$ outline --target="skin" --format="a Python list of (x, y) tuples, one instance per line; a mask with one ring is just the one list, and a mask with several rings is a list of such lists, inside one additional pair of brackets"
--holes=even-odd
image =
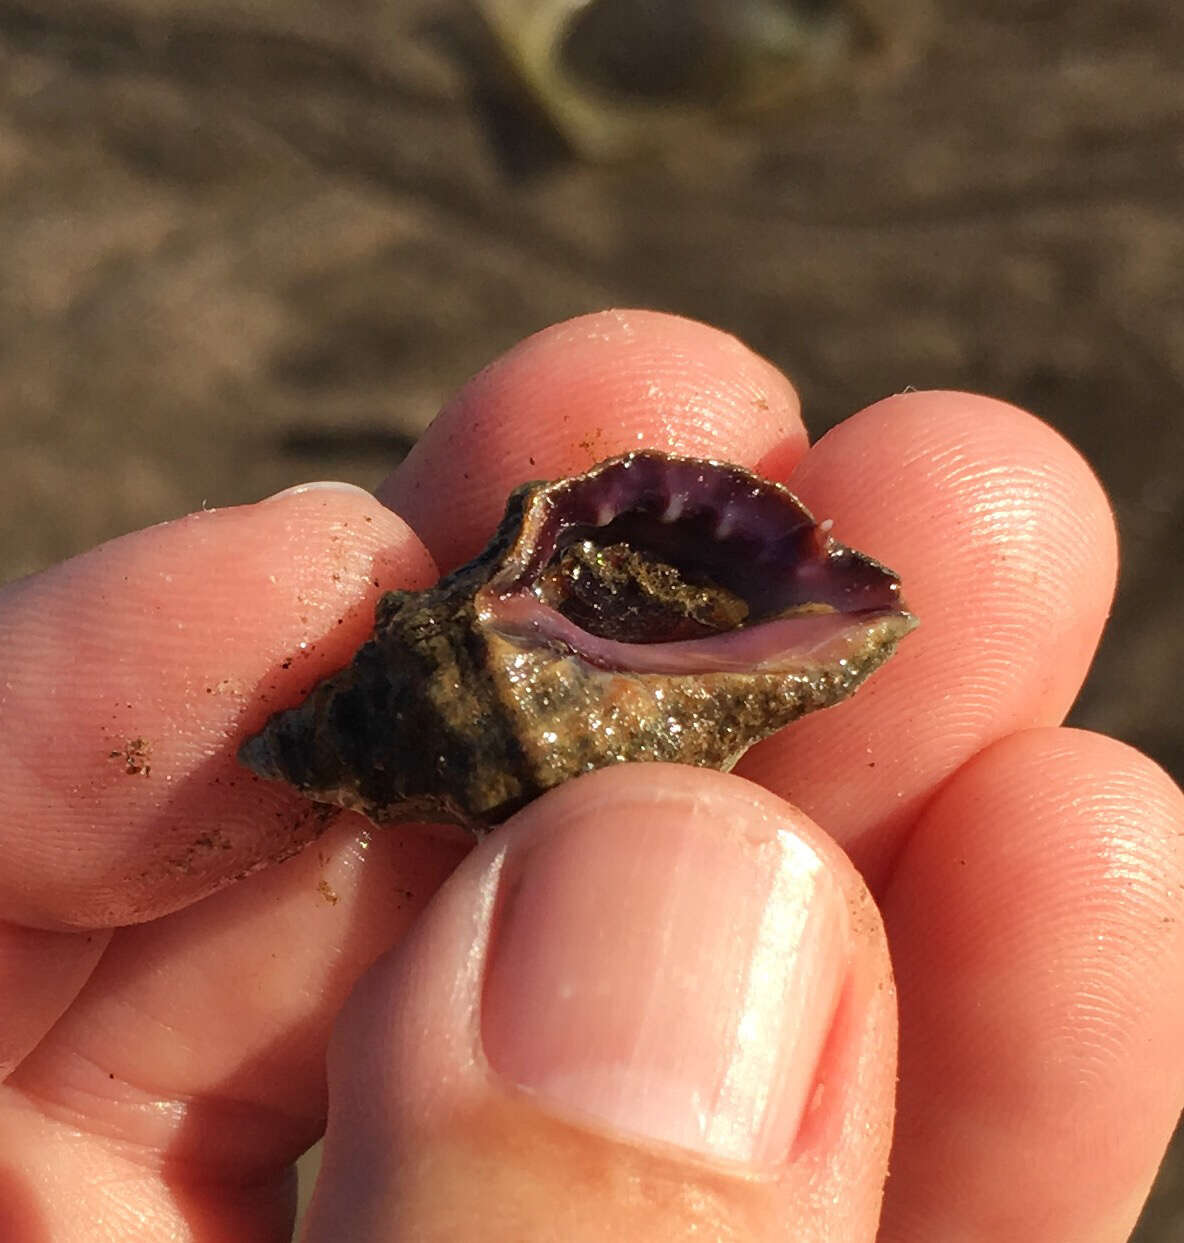
[[(908, 393), (876, 403), (809, 448), (788, 381), (734, 340), (700, 325), (644, 312), (585, 316), (532, 337), (465, 385), (378, 493), (316, 489), (139, 531), (0, 592), (0, 791), (0, 1067), (0, 1236), (35, 1243), (103, 1239), (282, 1240), (292, 1230), (292, 1162), (331, 1122), (308, 1240), (708, 1239), (1119, 1243), (1131, 1229), (1184, 1099), (1184, 800), (1162, 770), (1120, 742), (1059, 726), (1084, 676), (1109, 606), (1115, 571), (1114, 525), (1098, 483), (1076, 452), (1040, 421), (998, 401), (956, 393)], [(421, 587), (480, 547), (513, 483), (566, 474), (641, 444), (738, 461), (788, 483), (841, 539), (896, 568), (923, 626), (855, 699), (797, 724), (752, 752), (734, 776), (655, 767), (595, 773), (548, 795), (476, 847), (412, 827), (376, 834), (345, 812), (327, 825), (287, 790), (249, 777), (233, 761), (237, 741), (353, 653), (381, 587)], [(749, 1169), (566, 1114), (509, 1082), (506, 1020), (496, 1015), (499, 924), (482, 923), (501, 867), (530, 870), (548, 842), (564, 842), (610, 879), (619, 864), (641, 886), (666, 873), (676, 841), (686, 884), (709, 894), (742, 851), (774, 831), (805, 845), (846, 914), (841, 1000), (805, 1073), (819, 1085), (785, 1153)], [(555, 945), (587, 928), (576, 891), (552, 916)], [(891, 1180), (881, 1203), (896, 1081), (897, 1004), (900, 1053)], [(626, 906), (605, 924), (627, 939), (636, 911)], [(321, 834), (281, 866), (264, 866)]]

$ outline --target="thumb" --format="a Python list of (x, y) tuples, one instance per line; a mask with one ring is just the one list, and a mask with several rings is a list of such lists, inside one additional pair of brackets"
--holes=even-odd
[(880, 919), (847, 858), (800, 813), (747, 781), (694, 769), (644, 764), (594, 773), (547, 795), (479, 845), (440, 891), (411, 935), (364, 978), (343, 1016), (330, 1057), (330, 1114), (322, 1174), (310, 1212), (305, 1243), (391, 1239), (458, 1243), (685, 1239), (857, 1243), (874, 1239), (889, 1145), (895, 1060), (894, 997)]

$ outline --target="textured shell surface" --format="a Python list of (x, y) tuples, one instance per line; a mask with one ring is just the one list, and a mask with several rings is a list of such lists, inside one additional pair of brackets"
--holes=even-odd
[(453, 822), (481, 833), (548, 789), (587, 771), (625, 761), (666, 761), (729, 769), (751, 745), (808, 712), (840, 702), (888, 657), (916, 622), (903, 604), (896, 574), (837, 541), (787, 489), (736, 465), (646, 450), (607, 460), (571, 479), (524, 484), (510, 496), (504, 518), (484, 552), (424, 592), (389, 591), (378, 603), (374, 631), (349, 666), (321, 682), (301, 705), (278, 713), (240, 747), (240, 759), (259, 776), (286, 781), (313, 800), (359, 810), (377, 824), (408, 820)]

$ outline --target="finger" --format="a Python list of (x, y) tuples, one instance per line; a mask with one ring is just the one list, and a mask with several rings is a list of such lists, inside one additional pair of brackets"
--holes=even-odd
[(582, 778), (544, 797), (480, 845), (449, 880), (399, 952), (370, 972), (351, 1000), (330, 1058), (330, 1119), (323, 1171), (311, 1211), (307, 1240), (401, 1238), (467, 1240), (743, 1238), (746, 1242), (873, 1239), (885, 1167), (894, 1062), (891, 982), (878, 917), (846, 858), (796, 811), (754, 786), (717, 774), (659, 766), (624, 767)]
[(450, 568), (477, 553), (501, 518), (508, 492), (524, 480), (561, 477), (582, 471), (604, 458), (643, 447), (759, 465), (773, 478), (787, 473), (807, 447), (795, 392), (782, 374), (731, 336), (694, 321), (648, 311), (606, 311), (573, 319), (532, 336), (478, 374), (445, 407), (401, 465), (378, 491), (379, 497), (407, 520), (443, 568)]
[(889, 868), (902, 836), (941, 782), (981, 748), (1019, 728), (1060, 722), (1080, 687), (1105, 620), (1114, 585), (1116, 556), (1113, 520), (1098, 481), (1075, 450), (1047, 426), (1014, 407), (986, 398), (954, 393), (916, 393), (887, 399), (850, 418), (813, 447), (789, 483), (820, 517), (834, 517), (837, 537), (884, 561), (901, 575), (905, 599), (922, 623), (889, 664), (849, 702), (806, 719), (755, 749), (740, 763), (739, 772), (792, 799), (848, 849), (875, 888)]
[(163, 919), (118, 931), (79, 998), (0, 1089), (0, 1238), (31, 1238), (26, 1232), (5, 1233), (4, 1205), (23, 1203), (45, 1238), (91, 1240), (97, 1222), (137, 1222), (136, 1239), (219, 1238), (289, 1238), (293, 1216), (292, 1164), (323, 1130), (325, 1105), (324, 1062), (328, 1030), (360, 972), (401, 937), (464, 851), (458, 844), (423, 837), (412, 825), (358, 838), (348, 817), (311, 848), (285, 863)]
[(435, 577), (431, 560), (403, 523), (358, 489), (299, 491), (259, 505), (199, 514), (125, 537), (6, 589), (0, 596), (0, 664), (5, 678), (0, 707), (5, 746), (0, 749), (0, 913), (11, 921), (49, 928), (124, 924), (173, 910), (274, 857), (284, 857), (321, 830), (322, 822), (287, 789), (251, 777), (234, 758), (237, 743), (272, 711), (298, 700), (317, 679), (346, 662), (371, 627), (374, 602), (383, 587), (424, 585)]
[(881, 1243), (956, 1237), (969, 1243), (997, 1243), (1022, 1238), (1028, 1243), (1119, 1243), (1130, 1234), (1184, 1100), (1184, 996), (1178, 984), (1184, 976), (1184, 800), (1166, 776), (1145, 758), (1107, 737), (1048, 728), (1022, 733), (996, 744), (957, 774), (923, 815), (885, 898), (885, 913), (900, 985), (902, 1049), (899, 1125)]

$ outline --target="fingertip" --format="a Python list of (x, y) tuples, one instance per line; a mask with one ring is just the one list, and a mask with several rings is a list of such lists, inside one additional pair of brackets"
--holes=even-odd
[[(398, 956), (372, 973), (348, 1013), (331, 1058), (331, 1115), (326, 1170), (313, 1215), (321, 1230), (340, 1229), (347, 1198), (372, 1223), (372, 1204), (407, 1234), (431, 1237), (445, 1213), (451, 1238), (532, 1237), (545, 1229), (564, 1239), (684, 1237), (689, 1230), (731, 1230), (752, 1241), (781, 1238), (789, 1220), (802, 1240), (837, 1236), (838, 1228), (875, 1221), (890, 1129), (893, 1049), (890, 977), (881, 930), (848, 863), (799, 813), (737, 778), (649, 764), (593, 773), (546, 796), (486, 839), (451, 878)], [(390, 1154), (361, 1192), (356, 1173), (364, 1150)], [(355, 1218), (353, 1237), (370, 1237)]]
[[(830, 430), (803, 461), (791, 483), (808, 503), (815, 494), (822, 508), (844, 496), (861, 499), (844, 510), (844, 529), (853, 523), (855, 540), (878, 521), (885, 528), (902, 523), (886, 521), (908, 506), (921, 518), (947, 524), (952, 518), (986, 538), (1020, 534), (1035, 538), (1050, 527), (1046, 517), (1073, 516), (1075, 538), (1089, 555), (1098, 596), (1110, 597), (1116, 570), (1117, 542), (1112, 509), (1099, 479), (1079, 450), (1049, 423), (1004, 400), (963, 391), (931, 390), (896, 394), (877, 401)], [(907, 526), (892, 564), (909, 554)], [(962, 495), (969, 501), (960, 514), (951, 502)], [(1028, 517), (1029, 529), (1015, 531), (1017, 520)], [(924, 540), (913, 540), (918, 551), (927, 552)], [(1017, 504), (1027, 500), (1026, 514)]]
[(0, 596), (0, 663), (7, 673), (1, 710), (9, 743), (0, 754), (0, 776), (8, 813), (0, 834), (0, 892), (9, 918), (45, 927), (90, 927), (139, 921), (176, 908), (314, 837), (321, 825), (289, 790), (250, 777), (235, 758), (236, 745), (271, 713), (299, 699), (320, 677), (345, 663), (372, 626), (374, 603), (384, 588), (424, 586), (436, 576), (431, 558), (403, 521), (360, 490), (299, 489), (266, 503), (198, 513), (125, 536), (6, 589)]
[[(1184, 877), (1184, 797), (1161, 769), (1126, 745), (1086, 731), (1040, 727), (1018, 732), (987, 747), (948, 781), (921, 816), (883, 901), (900, 979), (902, 1028), (901, 1121), (884, 1226), (890, 1238), (934, 1237), (975, 1229), (1030, 1236), (1034, 1220), (1056, 1221), (1055, 1238), (1123, 1238), (1132, 1228), (1184, 1099), (1178, 1052), (1184, 1039), (1184, 1000), (1177, 985), (1184, 967), (1184, 929), (1177, 914)], [(1004, 1209), (991, 1188), (1010, 1188)]]
[[(986, 788), (1006, 775), (1017, 797), (1029, 796), (1039, 804), (1069, 802), (1077, 812), (1087, 809), (1094, 797), (1106, 805), (1120, 798), (1127, 807), (1140, 808), (1140, 831), (1179, 850), (1184, 864), (1184, 835), (1174, 830), (1184, 828), (1184, 793), (1163, 766), (1137, 748), (1119, 738), (1086, 729), (1064, 726), (1031, 728), (997, 740), (968, 763), (958, 777), (960, 786)], [(1063, 772), (1064, 780), (1049, 781), (1050, 767)]]
[(1080, 689), (1108, 615), (1117, 571), (1114, 520), (1103, 490), (1080, 454), (1052, 428), (1009, 403), (959, 392), (910, 392), (879, 401), (833, 429), (811, 449), (788, 483), (820, 518), (834, 517), (836, 538), (881, 560), (900, 575), (903, 597), (921, 623), (892, 659), (850, 702), (797, 723), (790, 732), (759, 745), (741, 762), (740, 771), (793, 797), (845, 844), (874, 883), (890, 869), (902, 836), (938, 785), (984, 746), (1019, 729), (1060, 723)]
[(805, 451), (806, 439), (793, 386), (776, 368), (728, 334), (693, 320), (645, 310), (613, 310), (582, 316), (545, 329), (520, 343), (473, 378), (449, 401), (405, 460), (379, 489), (379, 498), (405, 516), (443, 566), (449, 567), (475, 553), (500, 516), (508, 492), (521, 481), (575, 474), (610, 456), (643, 447), (741, 462), (779, 474), (788, 472)]

